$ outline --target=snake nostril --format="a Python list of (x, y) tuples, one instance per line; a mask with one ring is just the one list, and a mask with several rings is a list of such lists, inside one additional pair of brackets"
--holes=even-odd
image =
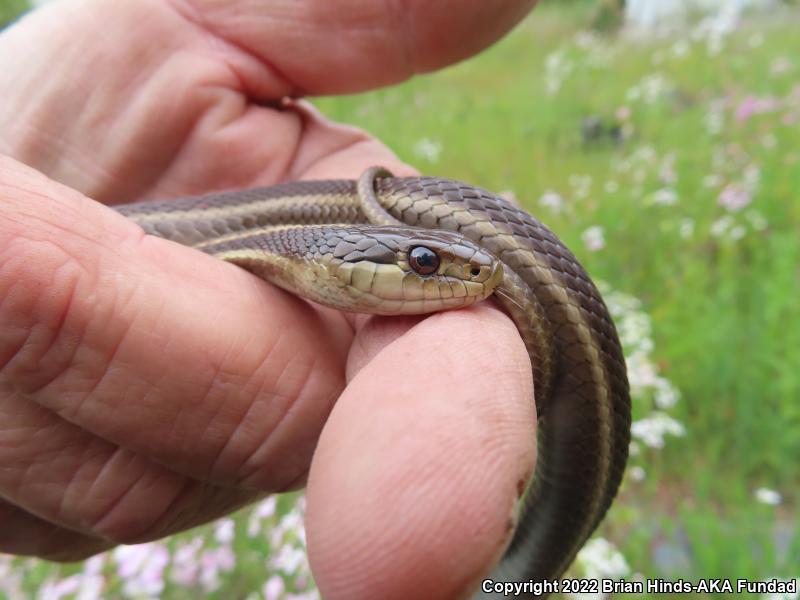
[(477, 277), (479, 276), (481, 272), (480, 268), (476, 267), (473, 267), (470, 272), (471, 276), (473, 277)]

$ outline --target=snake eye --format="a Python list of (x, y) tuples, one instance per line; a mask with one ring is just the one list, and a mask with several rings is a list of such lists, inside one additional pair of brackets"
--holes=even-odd
[(421, 275), (429, 275), (437, 271), (440, 264), (439, 256), (433, 251), (423, 246), (419, 246), (412, 249), (409, 255), (409, 263), (412, 269), (417, 273)]

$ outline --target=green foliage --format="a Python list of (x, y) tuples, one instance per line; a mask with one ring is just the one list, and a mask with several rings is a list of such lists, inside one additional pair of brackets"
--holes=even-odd
[(0, 0), (0, 28), (21, 14), (29, 8), (29, 3), (25, 0)]

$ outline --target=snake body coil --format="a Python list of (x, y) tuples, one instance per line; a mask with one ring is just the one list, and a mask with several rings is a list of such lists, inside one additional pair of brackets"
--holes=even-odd
[[(609, 508), (622, 478), (630, 437), (630, 404), (624, 359), (614, 326), (599, 293), (571, 252), (538, 220), (494, 194), (456, 181), (434, 177), (395, 178), (381, 168), (372, 168), (356, 182), (347, 180), (298, 182), (245, 191), (116, 207), (149, 233), (191, 245), (239, 265), (294, 292), (344, 310), (381, 313), (424, 312), (462, 306), (493, 293), (516, 324), (531, 356), (538, 418), (538, 461), (533, 481), (526, 492), (517, 530), (503, 559), (491, 578), (499, 582), (553, 579), (562, 575)], [(414, 248), (434, 249), (437, 279), (409, 277)], [(319, 294), (317, 278), (334, 277), (337, 282)]]

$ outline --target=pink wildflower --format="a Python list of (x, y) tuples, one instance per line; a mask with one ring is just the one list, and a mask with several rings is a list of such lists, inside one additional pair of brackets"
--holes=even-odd
[(721, 191), (718, 197), (718, 203), (729, 211), (736, 212), (749, 205), (752, 200), (752, 194), (750, 190), (741, 185), (729, 184)]
[(777, 99), (770, 97), (759, 98), (752, 95), (749, 95), (744, 98), (735, 111), (735, 118), (738, 123), (742, 124), (755, 115), (761, 114), (774, 111), (778, 109), (780, 104)]

